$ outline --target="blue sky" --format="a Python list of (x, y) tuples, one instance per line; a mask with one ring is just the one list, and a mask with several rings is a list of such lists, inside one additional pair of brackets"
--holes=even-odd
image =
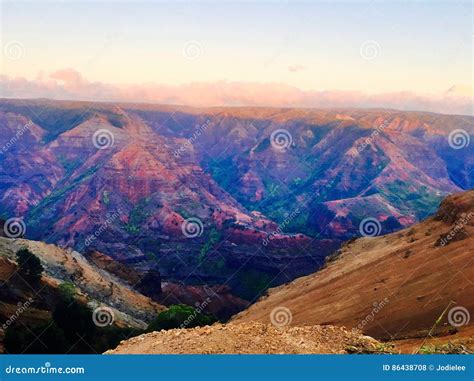
[[(23, 59), (12, 62), (2, 59), (2, 74), (34, 78), (38, 73), (73, 68), (90, 80), (111, 83), (137, 83), (152, 82), (168, 84), (183, 84), (196, 81), (213, 82), (222, 80), (233, 81), (282, 83), (308, 90), (359, 90), (367, 92), (401, 91), (406, 90), (424, 93), (444, 91), (453, 85), (472, 85), (472, 4), (468, 2), (347, 2), (190, 2), (43, 2), (20, 2), (2, 1), (2, 44), (18, 40), (26, 50)], [(360, 49), (368, 42), (375, 51), (375, 58), (365, 59)], [(186, 47), (199, 50), (193, 60), (186, 56)]]

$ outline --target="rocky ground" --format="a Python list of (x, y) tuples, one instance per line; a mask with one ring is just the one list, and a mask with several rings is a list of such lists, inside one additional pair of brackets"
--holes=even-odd
[(164, 330), (141, 335), (122, 342), (116, 349), (107, 351), (106, 354), (304, 354), (327, 353), (339, 354), (350, 353), (381, 353), (387, 351), (386, 346), (372, 338), (355, 331), (349, 331), (343, 327), (327, 326), (286, 327), (279, 328), (260, 323), (244, 323), (240, 324), (216, 324), (209, 326), (190, 329), (182, 329)]

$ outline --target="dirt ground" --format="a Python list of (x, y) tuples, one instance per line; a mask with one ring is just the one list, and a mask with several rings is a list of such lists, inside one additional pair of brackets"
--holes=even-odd
[(329, 353), (341, 354), (361, 351), (366, 353), (383, 351), (383, 345), (372, 338), (363, 335), (358, 332), (349, 331), (342, 327), (325, 326), (287, 327), (278, 328), (273, 326), (260, 323), (244, 323), (242, 324), (216, 324), (209, 326), (190, 329), (176, 329), (150, 333), (138, 336), (121, 343), (117, 348), (106, 352), (106, 354), (296, 354)]

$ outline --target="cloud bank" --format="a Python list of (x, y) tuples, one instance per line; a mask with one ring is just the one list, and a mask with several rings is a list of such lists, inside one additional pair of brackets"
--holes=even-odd
[(430, 111), (439, 113), (473, 115), (474, 105), (472, 89), (466, 87), (454, 86), (439, 95), (422, 95), (409, 92), (403, 92), (379, 94), (368, 94), (357, 91), (304, 91), (289, 85), (270, 83), (236, 82), (221, 81), (212, 83), (194, 82), (186, 85), (174, 86), (152, 83), (132, 85), (117, 85), (88, 81), (78, 72), (72, 69), (66, 69), (47, 74), (41, 73), (33, 80), (20, 77), (14, 78), (0, 75), (0, 97), (13, 98), (48, 98), (70, 100), (142, 102), (196, 106), (260, 106), (283, 107), (306, 107), (310, 108), (329, 107), (390, 108), (402, 110)]

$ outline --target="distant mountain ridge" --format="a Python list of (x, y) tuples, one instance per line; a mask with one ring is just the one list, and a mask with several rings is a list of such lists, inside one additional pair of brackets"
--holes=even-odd
[(249, 301), (269, 286), (280, 284), (319, 269), (326, 256), (338, 248), (342, 241), (360, 235), (359, 226), (367, 218), (378, 220), (380, 235), (411, 225), (433, 212), (446, 194), (474, 187), (474, 144), (458, 149), (451, 148), (449, 137), (454, 130), (463, 130), (468, 140), (474, 133), (474, 117), (388, 110), (334, 109), (201, 108), (139, 104), (117, 104), (39, 100), (0, 100), (0, 218), (22, 218), (26, 227), (26, 237), (73, 247), (78, 250), (96, 249), (136, 268), (157, 268), (165, 279), (192, 284), (229, 284), (235, 294)]

